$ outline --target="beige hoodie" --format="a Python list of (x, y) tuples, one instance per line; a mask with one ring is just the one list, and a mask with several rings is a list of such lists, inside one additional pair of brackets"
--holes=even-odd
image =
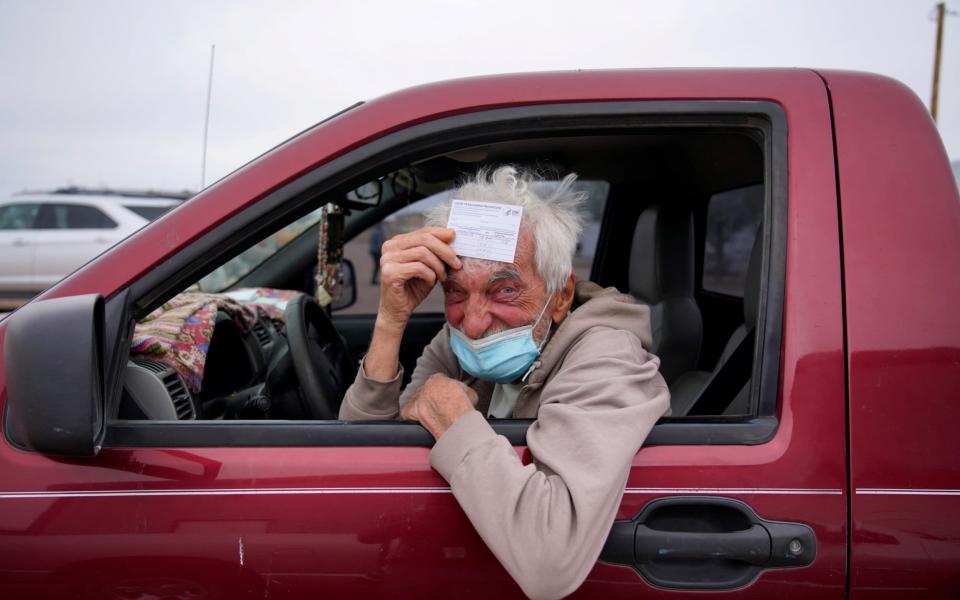
[(669, 413), (669, 391), (658, 371), (659, 359), (645, 350), (651, 343), (649, 308), (612, 288), (603, 289), (589, 281), (577, 284), (573, 309), (551, 336), (520, 394), (514, 412), (514, 418), (537, 418), (526, 434), (532, 462), (524, 465), (505, 437), (496, 434), (484, 418), (494, 384), (476, 379), (463, 372), (450, 348), (447, 325), (431, 342), (418, 360), (410, 385), (400, 397), (401, 373), (388, 383), (365, 378), (362, 368), (345, 397), (339, 417), (346, 420), (397, 419), (400, 405), (433, 374), (439, 372), (467, 383), (479, 393), (478, 411), (459, 418), (436, 443), (430, 454), (430, 463), (449, 483), (453, 493), (485, 543), (530, 598), (560, 598), (573, 592), (583, 582), (597, 560), (618, 509), (632, 460), (658, 418)]

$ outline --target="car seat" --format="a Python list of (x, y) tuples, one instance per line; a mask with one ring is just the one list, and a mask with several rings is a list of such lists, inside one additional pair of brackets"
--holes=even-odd
[(634, 297), (650, 306), (653, 345), (650, 350), (661, 359), (660, 371), (669, 385), (682, 374), (697, 369), (703, 336), (702, 316), (693, 294), (695, 281), (693, 216), (689, 207), (666, 204), (646, 208), (638, 218), (632, 243), (629, 271), (630, 292)]
[(713, 371), (692, 371), (683, 374), (670, 385), (672, 416), (681, 416), (689, 414), (714, 414), (737, 415), (751, 413), (749, 389), (752, 370), (754, 342), (760, 291), (762, 256), (762, 233), (758, 231), (751, 253), (744, 286), (743, 309), (744, 321), (731, 334)]

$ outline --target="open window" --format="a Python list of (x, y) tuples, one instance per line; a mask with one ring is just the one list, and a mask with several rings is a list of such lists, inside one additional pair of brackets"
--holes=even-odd
[[(352, 267), (356, 303), (326, 316), (346, 343), (347, 355), (357, 359), (369, 341), (376, 308), (371, 241), (415, 225), (424, 207), (440, 198), (478, 168), (510, 163), (561, 176), (576, 171), (590, 195), (588, 225), (577, 261), (578, 274), (655, 304), (675, 300), (674, 281), (643, 299), (637, 273), (675, 272), (670, 251), (677, 243), (690, 250), (682, 287), (702, 320), (696, 352), (662, 353), (664, 365), (685, 363), (669, 381), (674, 386), (700, 386), (689, 409), (661, 421), (648, 439), (648, 444), (761, 443), (775, 432), (786, 218), (785, 120), (779, 107), (765, 102), (647, 102), (536, 106), (493, 110), (436, 120), (396, 132), (347, 153), (292, 182), (221, 225), (134, 284), (129, 294), (133, 316), (139, 322), (184, 291), (212, 291), (233, 295), (232, 301), (248, 308), (253, 301), (282, 308), (294, 295), (317, 295), (317, 253), (328, 222), (322, 207), (341, 206), (343, 250)], [(156, 419), (144, 408), (157, 402), (135, 403), (141, 410), (132, 412), (130, 390), (112, 401), (106, 445), (429, 445), (431, 438), (419, 425), (403, 423), (352, 423), (316, 419), (295, 411), (257, 414), (262, 400), (253, 391), (276, 375), (276, 350), (284, 346), (289, 326), (276, 310), (255, 311), (247, 327), (235, 327), (236, 316), (214, 305), (204, 371), (193, 383), (162, 362), (136, 359), (140, 377), (151, 377), (182, 405)], [(444, 322), (436, 301), (414, 317), (406, 334), (401, 359), (410, 365)], [(725, 379), (723, 353), (733, 332), (745, 324), (751, 331), (748, 341), (737, 345), (742, 384), (730, 395), (730, 383), (711, 389), (713, 379)], [(493, 426), (515, 443), (522, 443), (530, 420), (505, 420)], [(718, 233), (718, 213), (733, 211), (738, 233)], [(664, 341), (676, 332), (665, 304), (656, 338)], [(749, 190), (746, 201), (726, 201), (736, 190)], [(247, 394), (244, 406), (230, 408), (237, 394)], [(744, 307), (749, 298), (755, 310), (746, 324)], [(732, 273), (742, 273), (743, 284), (734, 281)], [(708, 374), (691, 383), (692, 373)]]

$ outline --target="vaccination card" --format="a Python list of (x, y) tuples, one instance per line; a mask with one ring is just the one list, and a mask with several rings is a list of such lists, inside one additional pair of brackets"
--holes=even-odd
[(457, 255), (509, 263), (513, 262), (519, 233), (523, 209), (519, 206), (496, 203), (472, 201), (453, 199), (447, 227), (456, 230), (455, 238), (451, 246)]

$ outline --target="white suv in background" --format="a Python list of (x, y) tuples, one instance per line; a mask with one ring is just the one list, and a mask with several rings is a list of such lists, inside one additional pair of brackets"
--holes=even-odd
[(78, 188), (66, 188), (48, 192), (27, 192), (16, 194), (8, 200), (0, 200), (0, 310), (15, 307), (59, 280), (108, 248), (177, 205), (190, 196), (189, 192), (167, 192), (107, 190), (89, 190)]

